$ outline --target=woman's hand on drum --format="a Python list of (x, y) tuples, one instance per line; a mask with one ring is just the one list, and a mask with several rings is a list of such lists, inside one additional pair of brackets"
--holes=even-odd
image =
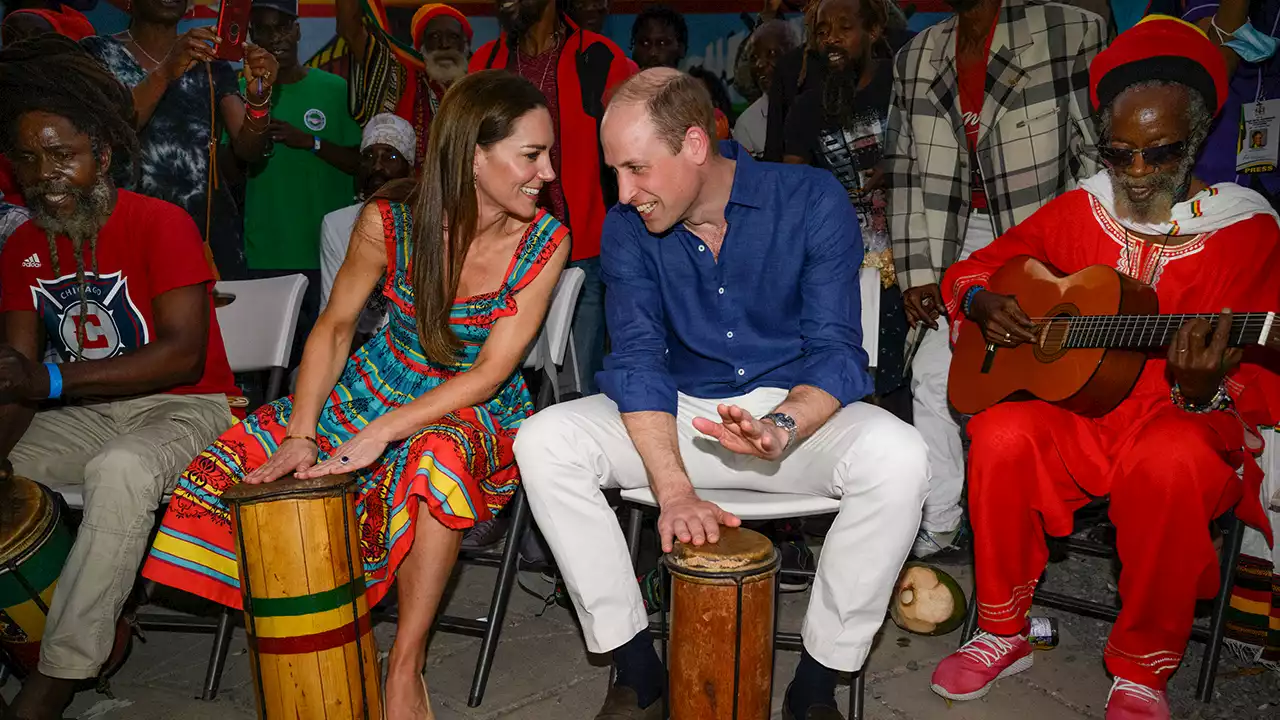
[(701, 499), (695, 494), (691, 492), (671, 499), (662, 504), (658, 525), (659, 537), (664, 554), (673, 550), (673, 538), (697, 546), (718, 541), (720, 526), (735, 527), (741, 526), (741, 520), (736, 516), (725, 511), (715, 504)]
[(328, 460), (324, 462), (297, 473), (297, 477), (307, 479), (352, 472), (365, 468), (375, 463), (385, 451), (390, 440), (381, 435), (378, 429), (371, 424), (333, 451)]
[(789, 440), (789, 433), (770, 422), (761, 422), (739, 406), (720, 404), (718, 408), (721, 422), (703, 418), (694, 418), (693, 423), (696, 430), (719, 441), (722, 446), (735, 453), (754, 456), (767, 460), (775, 460), (781, 455)]
[(271, 483), (293, 472), (302, 478), (302, 472), (315, 464), (318, 457), (318, 449), (315, 443), (305, 439), (293, 438), (284, 441), (264, 464), (245, 477), (244, 482), (251, 484)]

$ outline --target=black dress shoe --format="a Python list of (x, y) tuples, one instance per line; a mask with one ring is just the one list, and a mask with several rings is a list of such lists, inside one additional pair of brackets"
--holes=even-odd
[(604, 703), (594, 720), (662, 720), (663, 702), (659, 699), (646, 708), (639, 707), (637, 693), (631, 688), (614, 684), (609, 690)]
[(812, 705), (806, 711), (803, 717), (797, 717), (791, 712), (790, 695), (790, 684), (784, 694), (784, 699), (782, 709), (782, 720), (846, 720), (836, 707), (827, 705)]

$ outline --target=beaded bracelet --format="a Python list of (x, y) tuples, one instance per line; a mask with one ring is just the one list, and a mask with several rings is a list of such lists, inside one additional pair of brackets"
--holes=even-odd
[(1178, 408), (1192, 413), (1199, 414), (1228, 409), (1232, 406), (1232, 400), (1227, 390), (1225, 379), (1219, 386), (1214, 396), (1206, 404), (1194, 404), (1183, 395), (1179, 384), (1174, 383), (1171, 389), (1171, 402)]
[(985, 286), (977, 285), (970, 288), (963, 297), (961, 304), (961, 308), (964, 315), (969, 316), (972, 303), (974, 298), (977, 294), (985, 289)]
[(286, 435), (283, 440), (304, 440), (309, 442), (318, 447), (318, 442), (315, 437), (298, 435)]

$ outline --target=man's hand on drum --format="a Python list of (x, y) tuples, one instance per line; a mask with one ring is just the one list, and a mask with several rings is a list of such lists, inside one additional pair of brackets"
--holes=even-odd
[(49, 376), (41, 363), (36, 363), (11, 346), (0, 344), (0, 403), (13, 403), (47, 397), (49, 392)]
[(389, 442), (389, 438), (384, 437), (374, 422), (369, 425), (332, 452), (328, 460), (297, 473), (297, 477), (306, 479), (353, 472), (374, 464), (384, 452)]
[(251, 484), (271, 483), (293, 472), (298, 474), (314, 465), (318, 457), (318, 448), (315, 443), (303, 438), (289, 438), (279, 445), (275, 453), (261, 466), (246, 476), (244, 482)]
[(721, 404), (717, 407), (720, 417), (720, 422), (704, 418), (694, 418), (693, 423), (696, 430), (719, 441), (723, 447), (736, 453), (758, 457), (767, 460), (776, 460), (782, 453), (788, 442), (789, 434), (784, 430), (769, 422), (761, 422), (739, 406)]
[(734, 515), (725, 511), (715, 504), (701, 499), (691, 490), (686, 494), (681, 494), (662, 503), (658, 526), (659, 537), (663, 553), (670, 553), (673, 549), (674, 539), (697, 546), (718, 541), (721, 526), (736, 527), (741, 526), (741, 520)]
[(943, 301), (940, 286), (936, 283), (909, 288), (903, 294), (904, 307), (910, 327), (915, 327), (918, 323), (923, 323), (931, 329), (938, 329), (937, 319), (943, 314)]
[(979, 292), (973, 297), (968, 317), (982, 329), (987, 344), (1005, 347), (1014, 347), (1034, 340), (1033, 329), (1035, 324), (1020, 307), (1014, 298), (984, 290)]

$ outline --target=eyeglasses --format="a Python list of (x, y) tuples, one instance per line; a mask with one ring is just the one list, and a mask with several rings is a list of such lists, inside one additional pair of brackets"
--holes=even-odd
[(1143, 149), (1117, 148), (1102, 144), (1097, 147), (1100, 159), (1107, 165), (1114, 168), (1127, 168), (1133, 164), (1137, 156), (1141, 156), (1145, 165), (1160, 166), (1181, 160), (1185, 156), (1186, 144), (1185, 140), (1172, 143)]

